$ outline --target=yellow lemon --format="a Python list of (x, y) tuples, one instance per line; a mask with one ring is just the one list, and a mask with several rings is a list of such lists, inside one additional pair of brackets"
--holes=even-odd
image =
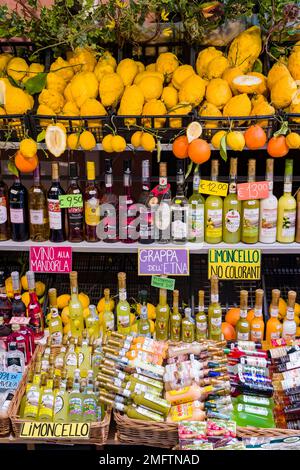
[(78, 149), (79, 145), (79, 134), (78, 134), (72, 133), (74, 134), (70, 134), (67, 138), (67, 144), (69, 149), (74, 150)]
[(297, 327), (296, 332), (296, 336), (299, 337), (300, 337), (300, 327)]
[(131, 137), (131, 143), (133, 146), (133, 147), (137, 148), (141, 146), (141, 139), (143, 132), (141, 131), (136, 131)]
[(90, 312), (89, 307), (86, 307), (85, 309), (84, 307), (83, 314), (84, 319), (88, 318), (90, 316)]
[(141, 137), (141, 145), (145, 151), (147, 151), (151, 152), (155, 149), (156, 145), (155, 139), (154, 138), (152, 134), (147, 133), (143, 133)]
[(35, 141), (33, 139), (27, 138), (28, 139), (23, 139), (20, 143), (20, 151), (24, 157), (29, 158), (31, 158), (35, 156), (37, 152), (37, 145)]
[(136, 316), (132, 313), (130, 313), (130, 325), (133, 325), (134, 324), (136, 320)]
[(43, 282), (39, 281), (38, 281), (35, 283), (36, 293), (38, 297), (42, 297), (44, 295), (46, 286), (45, 285)]
[(155, 330), (155, 322), (153, 320), (149, 320), (150, 326), (150, 330), (151, 334), (153, 334)]
[(295, 315), (299, 316), (300, 314), (300, 305), (297, 303), (295, 303), (294, 312), (295, 310)]
[(83, 309), (85, 309), (89, 306), (90, 302), (90, 301), (89, 297), (84, 293), (82, 292), (80, 293), (79, 293), (78, 297), (82, 305)]
[(112, 137), (111, 142), (112, 148), (114, 152), (121, 152), (125, 151), (126, 147), (126, 143), (125, 139), (122, 136), (116, 135)]
[(229, 148), (235, 151), (241, 151), (244, 149), (245, 145), (245, 141), (243, 133), (239, 131), (232, 131), (227, 134), (226, 138), (226, 142)]
[(27, 308), (29, 304), (30, 300), (29, 291), (28, 293), (27, 291), (23, 293), (22, 296), (22, 300), (24, 303), (26, 307)]
[(219, 150), (221, 145), (221, 140), (225, 135), (226, 137), (226, 131), (222, 131), (224, 130), (220, 131), (217, 131), (219, 132), (215, 133), (211, 140), (211, 142), (214, 148)]
[(102, 141), (103, 150), (108, 153), (112, 153), (114, 151), (112, 145), (112, 141), (113, 135), (111, 134), (109, 134), (105, 136)]
[(70, 295), (68, 294), (64, 294), (57, 297), (57, 306), (59, 310), (63, 309), (63, 308), (68, 306), (70, 299)]
[(66, 336), (70, 331), (71, 327), (70, 328), (70, 323), (68, 323), (64, 326), (63, 331), (63, 332)]
[[(99, 313), (102, 312), (104, 312), (105, 306), (105, 299), (104, 297), (100, 299), (97, 305), (97, 309)], [(109, 306), (109, 310), (112, 311), (114, 310), (115, 303), (113, 299), (110, 299)]]
[(11, 277), (10, 277), (5, 280), (5, 286), (7, 295), (9, 298), (13, 298), (14, 294), (13, 292), (12, 281)]
[(132, 324), (130, 328), (130, 331), (134, 333), (138, 333), (138, 324), (137, 322), (133, 324)]
[(25, 275), (21, 277), (21, 285), (24, 291), (25, 289), (27, 292), (28, 288), (28, 283), (26, 275)]
[(300, 136), (299, 134), (295, 132), (290, 132), (286, 137), (286, 142), (287, 146), (291, 149), (299, 149), (300, 147)]
[(61, 318), (63, 323), (66, 324), (70, 322), (70, 316), (69, 307), (67, 306), (65, 307), (64, 307), (61, 313)]
[(81, 148), (86, 151), (90, 151), (95, 148), (96, 144), (96, 141), (94, 135), (89, 131), (85, 131), (80, 134), (79, 140)]

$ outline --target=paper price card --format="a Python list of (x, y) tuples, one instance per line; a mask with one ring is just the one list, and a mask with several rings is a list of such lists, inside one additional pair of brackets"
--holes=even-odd
[(185, 276), (189, 276), (189, 250), (182, 248), (140, 248), (138, 251), (138, 276), (147, 275), (164, 275)]
[(82, 208), (83, 206), (83, 202), (82, 195), (80, 194), (68, 194), (66, 195), (60, 195), (59, 198), (59, 204), (61, 209), (72, 208)]
[(224, 183), (215, 181), (205, 180), (201, 180), (198, 191), (203, 194), (214, 195), (220, 196), (224, 197), (227, 196), (228, 190), (228, 183)]
[(9, 324), (13, 324), (26, 325), (30, 322), (30, 318), (28, 317), (12, 317), (10, 320)]
[(41, 422), (24, 422), (21, 429), (20, 437), (26, 439), (70, 439), (75, 440), (88, 439), (90, 434), (90, 423), (63, 423)]
[(237, 184), (237, 192), (238, 200), (247, 200), (264, 199), (268, 197), (269, 195), (269, 185), (268, 181), (264, 181), (260, 182), (250, 182), (239, 184)]
[(175, 285), (175, 279), (165, 278), (164, 277), (152, 276), (151, 281), (151, 286), (154, 287), (169, 290), (174, 291)]
[(46, 247), (35, 246), (30, 248), (30, 270), (34, 272), (49, 273), (68, 273), (72, 271), (72, 247), (66, 247), (56, 246), (54, 247), (50, 246)]
[(209, 249), (208, 276), (209, 280), (212, 275), (217, 275), (219, 279), (228, 280), (256, 280), (261, 278), (261, 250), (253, 249)]

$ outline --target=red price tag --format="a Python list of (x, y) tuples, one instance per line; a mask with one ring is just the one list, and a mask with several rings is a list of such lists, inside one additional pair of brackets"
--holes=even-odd
[(237, 186), (237, 190), (238, 200), (247, 200), (264, 199), (268, 197), (269, 195), (269, 185), (268, 181), (264, 181), (260, 182), (251, 182), (239, 184)]
[(26, 317), (12, 317), (9, 323), (12, 324), (26, 325), (30, 322), (30, 318)]

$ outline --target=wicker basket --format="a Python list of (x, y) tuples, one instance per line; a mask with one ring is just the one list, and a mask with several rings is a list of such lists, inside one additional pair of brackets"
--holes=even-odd
[(258, 428), (248, 426), (250, 427), (237, 427), (237, 437), (243, 439), (256, 437), (257, 438), (261, 437), (274, 438), (283, 438), (288, 437), (299, 436), (300, 432), (299, 430), (293, 430), (281, 428)]
[(177, 424), (163, 422), (161, 423), (139, 420), (129, 418), (124, 414), (118, 412), (114, 412), (114, 417), (116, 424), (117, 434), (117, 438), (120, 443), (131, 445), (139, 445), (164, 448), (173, 448), (178, 442), (178, 428)]
[(11, 431), (11, 424), (10, 419), (8, 414), (7, 412), (7, 416), (1, 416), (0, 419), (0, 438), (9, 435)]
[[(91, 426), (89, 439), (79, 440), (71, 439), (69, 440), (64, 438), (60, 439), (55, 438), (41, 439), (40, 441), (44, 443), (49, 442), (53, 443), (78, 444), (90, 444), (103, 445), (106, 443), (108, 436), (111, 418), (111, 410), (107, 409), (104, 419), (100, 422), (95, 422), (91, 423)], [(20, 383), (9, 408), (8, 412), (12, 427), (13, 433), (16, 438), (20, 438), (21, 431), (23, 423), (29, 422), (31, 420), (21, 419), (18, 413), (20, 407), (21, 401), (26, 389), (27, 377), (29, 370), (34, 368), (35, 361), (37, 354), (45, 347), (38, 346), (35, 351), (34, 355), (26, 373), (23, 377)], [(52, 351), (53, 354), (58, 353), (59, 348), (53, 346)], [(38, 438), (33, 441), (38, 442)]]

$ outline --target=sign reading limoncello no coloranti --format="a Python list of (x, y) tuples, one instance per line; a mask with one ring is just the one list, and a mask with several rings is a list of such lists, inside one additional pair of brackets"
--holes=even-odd
[(210, 280), (212, 275), (216, 275), (220, 279), (229, 280), (233, 279), (246, 280), (256, 280), (261, 278), (261, 251), (257, 249), (209, 249), (208, 270), (208, 276)]

